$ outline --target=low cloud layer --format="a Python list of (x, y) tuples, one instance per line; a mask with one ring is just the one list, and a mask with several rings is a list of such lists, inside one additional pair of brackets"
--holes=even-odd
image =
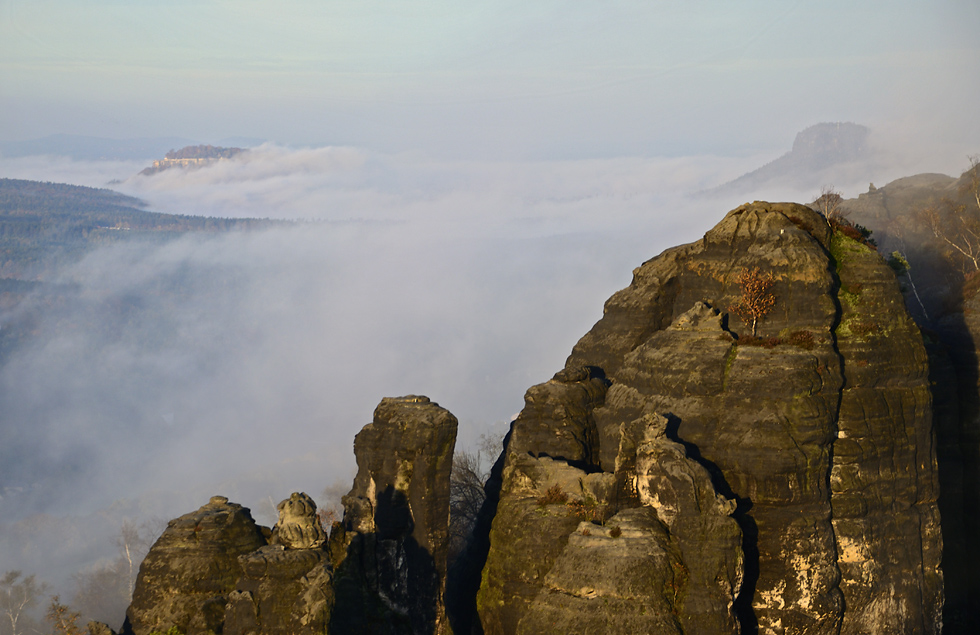
[[(97, 185), (121, 178), (115, 189), (147, 200), (154, 210), (187, 214), (304, 219), (291, 227), (210, 237), (190, 236), (162, 246), (119, 245), (94, 252), (62, 273), (59, 280), (74, 289), (60, 305), (47, 309), (38, 340), (11, 358), (0, 373), (0, 390), (10, 442), (4, 450), (0, 506), (9, 548), (0, 550), (0, 570), (22, 568), (55, 578), (64, 567), (23, 535), (41, 515), (85, 517), (103, 514), (107, 536), (121, 515), (172, 517), (195, 508), (217, 493), (254, 508), (260, 521), (271, 524), (270, 505), (301, 489), (318, 497), (326, 485), (349, 481), (355, 468), (351, 443), (382, 397), (423, 393), (458, 415), (464, 447), (488, 430), (498, 435), (523, 404), (523, 391), (559, 370), (575, 342), (600, 318), (604, 299), (630, 282), (631, 269), (670, 246), (696, 239), (742, 200), (693, 200), (686, 195), (726, 181), (761, 164), (760, 158), (623, 159), (522, 163), (443, 163), (412, 155), (380, 155), (353, 148), (290, 149), (264, 145), (239, 158), (196, 170), (169, 170), (150, 176), (132, 176), (141, 166), (32, 159), (6, 160), (5, 175)], [(85, 563), (84, 549), (99, 550), (90, 538), (71, 554), (49, 549), (61, 562)], [(758, 193), (751, 197), (811, 200), (818, 191)]]

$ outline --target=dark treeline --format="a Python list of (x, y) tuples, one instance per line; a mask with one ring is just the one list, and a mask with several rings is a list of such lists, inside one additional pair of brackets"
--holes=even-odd
[[(78, 290), (74, 284), (57, 283), (59, 273), (97, 248), (114, 244), (129, 243), (158, 245), (191, 233), (214, 235), (227, 232), (254, 230), (290, 224), (283, 220), (204, 217), (148, 212), (144, 201), (108, 190), (64, 184), (0, 178), (0, 313), (0, 366), (14, 349), (39, 335), (43, 315), (55, 314)], [(221, 284), (235, 272), (214, 272), (208, 281), (168, 280), (169, 288), (147, 290), (157, 295), (170, 297), (186, 292), (188, 285)], [(59, 328), (71, 329), (73, 325), (55, 320)], [(71, 322), (84, 322), (82, 316), (75, 315)]]
[(108, 190), (62, 184), (0, 178), (0, 277), (33, 280), (43, 279), (64, 265), (77, 260), (94, 247), (122, 241), (140, 240), (158, 242), (174, 238), (189, 232), (221, 232), (257, 229), (283, 224), (279, 221), (206, 217), (147, 212), (143, 201)]

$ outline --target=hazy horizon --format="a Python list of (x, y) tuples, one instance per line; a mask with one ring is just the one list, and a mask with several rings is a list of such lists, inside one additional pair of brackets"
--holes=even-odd
[(116, 138), (171, 136), (210, 141), (243, 135), (291, 146), (351, 145), (385, 153), (422, 152), (438, 159), (558, 160), (626, 156), (748, 155), (782, 148), (796, 131), (819, 121), (854, 121), (919, 144), (978, 146), (980, 135), (971, 113), (980, 96), (979, 5), (968, 0), (907, 1), (877, 5), (848, 2), (648, 3), (590, 3), (556, 0), (529, 5), (500, 0), (475, 6), (440, 1), (416, 2), (202, 2), (128, 3), (100, 0), (79, 5), (66, 0), (6, 1), (0, 4), (0, 141), (24, 140), (60, 133)]

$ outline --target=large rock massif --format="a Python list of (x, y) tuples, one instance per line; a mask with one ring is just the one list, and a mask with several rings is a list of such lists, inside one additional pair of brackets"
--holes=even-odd
[(345, 503), (344, 522), (335, 524), (328, 543), (313, 501), (306, 493), (295, 493), (278, 505), (279, 521), (273, 529), (257, 526), (247, 509), (218, 496), (198, 510), (171, 521), (142, 564), (123, 632), (138, 635), (165, 633), (174, 628), (186, 635), (311, 635), (315, 633), (394, 633), (415, 634), (449, 632), (443, 604), (449, 515), (449, 483), (457, 426), (455, 417), (425, 397), (385, 398), (375, 411), (374, 421), (357, 434), (354, 448), (360, 470)]
[[(488, 633), (541, 632), (621, 632), (733, 632), (802, 633), (938, 632), (943, 601), (937, 476), (927, 358), (919, 331), (908, 315), (893, 272), (871, 248), (830, 229), (823, 217), (800, 205), (756, 203), (732, 211), (699, 242), (673, 249), (635, 269), (633, 284), (607, 301), (602, 320), (575, 346), (565, 368), (553, 380), (527, 391), (527, 406), (513, 424), (503, 464), (478, 605), (483, 629)], [(728, 309), (745, 298), (738, 274), (756, 268), (773, 274), (774, 306), (758, 323), (758, 336)], [(597, 547), (583, 556), (583, 540), (611, 545), (626, 538), (635, 545), (605, 548), (648, 560), (644, 575), (625, 584), (603, 584), (618, 561)], [(581, 505), (604, 508), (600, 526), (582, 525), (574, 510)], [(573, 504), (554, 505), (559, 488)], [(568, 561), (587, 563), (575, 570)]]
[(664, 633), (938, 633), (942, 628), (943, 589), (937, 467), (928, 356), (918, 329), (907, 313), (894, 273), (872, 248), (843, 234), (807, 206), (756, 202), (733, 210), (699, 242), (669, 250), (635, 270), (632, 284), (608, 300), (603, 317), (574, 348), (563, 370), (529, 390), (487, 484), (487, 498), (469, 545), (447, 576), (450, 477), (457, 420), (425, 397), (385, 398), (354, 442), (359, 470), (339, 522), (327, 538), (315, 520), (315, 503), (302, 493), (279, 505), (280, 521), (272, 531), (255, 525), (248, 511), (221, 498), (171, 523), (142, 566), (126, 630), (142, 635), (176, 626), (184, 633)]

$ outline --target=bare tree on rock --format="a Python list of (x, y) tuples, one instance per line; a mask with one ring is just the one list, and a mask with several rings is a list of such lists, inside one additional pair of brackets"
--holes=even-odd
[(961, 178), (958, 201), (948, 197), (943, 197), (920, 210), (915, 216), (916, 220), (927, 228), (937, 240), (941, 249), (952, 262), (957, 263), (964, 273), (980, 271), (980, 155), (969, 156), (970, 166)]
[(774, 275), (770, 272), (762, 273), (758, 267), (742, 268), (735, 280), (741, 288), (741, 294), (737, 301), (729, 307), (729, 310), (739, 316), (747, 325), (751, 325), (753, 338), (757, 335), (757, 323), (771, 312), (775, 304), (775, 295), (770, 291), (774, 281)]
[(842, 205), (844, 200), (840, 191), (835, 190), (832, 185), (826, 185), (821, 188), (820, 194), (810, 206), (819, 212), (832, 224), (842, 221), (846, 218), (846, 214), (843, 209)]

